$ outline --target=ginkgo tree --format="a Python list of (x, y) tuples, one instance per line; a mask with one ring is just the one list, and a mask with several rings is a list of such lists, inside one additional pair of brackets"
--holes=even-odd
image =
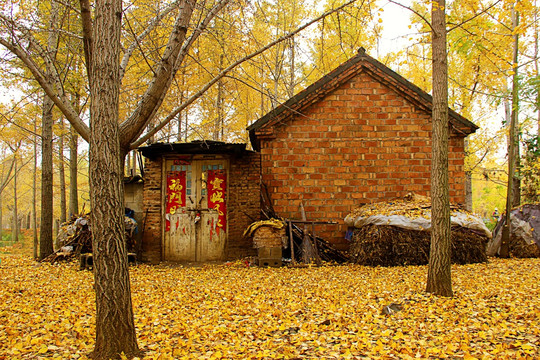
[[(92, 211), (91, 215), (96, 303), (96, 343), (92, 356), (97, 359), (117, 358), (122, 353), (131, 357), (139, 352), (135, 332), (126, 249), (124, 240), (123, 173), (124, 158), (128, 151), (139, 146), (160, 130), (234, 68), (277, 44), (290, 38), (308, 26), (354, 2), (353, 0), (329, 11), (280, 38), (223, 66), (223, 70), (182, 103), (166, 114), (161, 114), (160, 109), (177, 72), (194, 44), (225, 7), (236, 5), (226, 0), (220, 0), (198, 3), (194, 0), (178, 0), (165, 5), (147, 19), (149, 25), (139, 34), (133, 33), (134, 16), (121, 0), (97, 0), (94, 4), (87, 0), (80, 0), (80, 17), (86, 69), (86, 85), (90, 91), (89, 124), (80, 115), (61, 86), (62, 82), (54, 59), (35, 35), (41, 31), (38, 25), (24, 21), (26, 6), (3, 2), (0, 17), (0, 45), (21, 60), (48, 96), (80, 135), (89, 142), (89, 173)], [(132, 97), (135, 102), (130, 106), (122, 106), (124, 116), (120, 117), (120, 96), (125, 74), (133, 65), (132, 54), (137, 51), (146, 54), (142, 44), (148, 39), (153, 40), (149, 56), (143, 56), (149, 76), (137, 80), (146, 87)], [(157, 36), (155, 30), (158, 25), (168, 28), (163, 36)], [(157, 125), (143, 135), (152, 121)]]

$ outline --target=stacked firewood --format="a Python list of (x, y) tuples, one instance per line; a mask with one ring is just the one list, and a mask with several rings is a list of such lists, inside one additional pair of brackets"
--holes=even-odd
[[(67, 222), (62, 224), (55, 242), (56, 251), (41, 261), (53, 263), (60, 260), (68, 260), (73, 258), (77, 258), (82, 254), (92, 253), (92, 241), (90, 219), (90, 214), (74, 216)], [(128, 253), (135, 250), (134, 236), (137, 231), (137, 223), (132, 217), (125, 215), (126, 242)]]

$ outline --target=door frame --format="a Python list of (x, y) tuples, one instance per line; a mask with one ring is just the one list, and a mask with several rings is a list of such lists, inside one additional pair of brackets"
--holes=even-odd
[[(175, 261), (173, 260), (166, 260), (164, 257), (165, 252), (166, 220), (167, 185), (168, 161), (185, 160), (190, 162), (192, 166), (192, 171), (198, 171), (202, 168), (199, 166), (194, 166), (193, 163), (197, 161), (210, 161), (214, 160), (223, 161), (227, 176), (226, 197), (225, 196), (226, 210), (226, 232), (224, 242), (223, 260), (225, 260), (227, 255), (227, 250), (229, 238), (229, 208), (230, 174), (231, 176), (230, 167), (230, 156), (218, 154), (176, 154), (163, 156), (162, 160), (161, 203), (161, 217), (162, 221), (161, 232), (161, 247), (162, 259), (166, 261)], [(197, 228), (195, 230), (196, 235), (195, 244), (195, 262), (199, 261), (200, 257), (198, 243), (201, 239), (198, 239)], [(195, 196), (200, 195), (200, 188), (195, 188)], [(195, 181), (196, 175), (192, 174), (192, 181)], [(202, 224), (197, 225), (202, 227)], [(188, 201), (186, 197), (186, 202)]]

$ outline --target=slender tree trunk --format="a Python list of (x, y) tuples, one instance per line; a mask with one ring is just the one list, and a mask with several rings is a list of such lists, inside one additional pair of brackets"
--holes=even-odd
[[(33, 258), (38, 260), (38, 250), (39, 240), (37, 230), (37, 209), (36, 205), (37, 201), (37, 155), (38, 157), (37, 148), (37, 144), (38, 138), (35, 134), (34, 138), (33, 149), (33, 155), (34, 159), (33, 168), (32, 194), (33, 201), (32, 202), (32, 219), (33, 241)], [(37, 123), (38, 122), (34, 121), (34, 133), (37, 134)]]
[[(470, 169), (469, 169), (465, 171), (465, 209), (472, 212), (473, 208), (472, 184), (472, 174)], [(469, 144), (469, 142), (467, 138), (466, 138), (464, 142), (465, 149), (466, 153), (468, 152)]]
[(93, 50), (91, 54), (92, 64), (90, 72), (92, 101), (90, 106), (91, 120), (89, 175), (90, 180), (92, 236), (96, 301), (96, 341), (92, 357), (96, 359), (119, 358), (122, 352), (129, 357), (139, 353), (136, 338), (131, 296), (124, 225), (123, 167), (127, 151), (120, 149), (119, 126), (119, 63), (122, 4), (121, 0), (102, 0), (95, 3), (95, 19), (93, 35)]
[(15, 163), (14, 168), (13, 181), (14, 197), (13, 216), (12, 239), (13, 241), (17, 242), (19, 239), (19, 227), (18, 210), (17, 187), (18, 176), (17, 159), (17, 155), (18, 154), (14, 153), (14, 161)]
[(132, 150), (132, 163), (131, 167), (132, 171), (132, 176), (136, 176), (137, 174), (137, 153), (135, 149), (133, 152)]
[(78, 136), (75, 130), (70, 126), (70, 152), (69, 171), (70, 175), (69, 194), (69, 211), (70, 217), (79, 214), (78, 205)]
[[(518, 49), (518, 36), (516, 32), (513, 37), (514, 41), (513, 58), (514, 71), (512, 89), (512, 104), (508, 140), (508, 175), (507, 194), (505, 216), (505, 223), (502, 230), (501, 241), (501, 245), (499, 253), (500, 257), (508, 258), (510, 254), (509, 250), (511, 234), (511, 210), (515, 203), (520, 198), (514, 193), (520, 190), (520, 186), (515, 185), (516, 180), (515, 172), (516, 174), (517, 154), (516, 148), (519, 146), (516, 132), (518, 117), (518, 69), (517, 65)], [(518, 25), (518, 15), (514, 8), (512, 8), (512, 26), (514, 30)]]
[(0, 241), (2, 240), (3, 232), (3, 215), (2, 208), (3, 206), (2, 201), (3, 195), (2, 197), (2, 192), (0, 192)]
[(126, 157), (126, 161), (124, 167), (124, 176), (130, 176), (131, 174), (130, 165), (131, 167), (131, 152), (128, 152), (127, 156)]
[[(180, 88), (181, 86), (179, 97), (179, 103), (181, 104), (184, 102), (185, 98), (184, 92), (185, 82), (186, 70), (185, 66), (183, 66), (181, 72), (181, 81)], [(177, 141), (180, 142), (182, 141), (182, 123), (183, 115), (186, 111), (181, 111), (183, 112), (178, 113), (177, 117), (178, 119), (178, 128)], [(185, 129), (187, 135), (187, 122), (186, 124), (186, 128)], [(186, 141), (187, 143), (187, 138)]]
[(513, 154), (515, 163), (514, 166), (512, 200), (512, 207), (518, 207), (521, 203), (521, 180), (519, 175), (520, 163), (520, 137), (518, 129), (519, 127), (519, 121), (518, 117), (519, 111), (519, 88), (518, 65), (519, 38), (518, 33), (516, 30), (519, 24), (519, 14), (513, 7), (512, 12), (513, 44), (513, 54), (514, 74), (512, 80), (512, 111), (511, 116), (514, 123), (514, 147)]
[(427, 283), (427, 292), (443, 296), (452, 296), (451, 267), (450, 216), (448, 174), (448, 93), (447, 70), (446, 35), (445, 0), (434, 0), (432, 4), (432, 56), (433, 72), (432, 151), (431, 190), (432, 203), (431, 220), (432, 224), (431, 231), (431, 244)]
[(290, 60), (290, 72), (289, 83), (287, 87), (287, 90), (289, 98), (294, 96), (295, 92), (295, 87), (296, 83), (295, 72), (296, 71), (295, 66), (295, 60), (296, 48), (295, 37), (292, 37), (289, 42)]
[[(224, 120), (223, 97), (223, 88), (224, 88), (222, 79), (219, 79), (217, 86), (217, 92), (218, 92), (216, 100), (217, 122), (215, 125), (214, 139), (223, 141), (224, 137)], [(220, 55), (219, 72), (223, 71), (223, 65), (224, 55), (222, 54)]]
[[(534, 61), (534, 66), (536, 74), (540, 74), (540, 69), (538, 55), (539, 57), (539, 41), (538, 16), (538, 12), (535, 12), (534, 19), (534, 57), (533, 55)], [(536, 95), (535, 104), (537, 115), (537, 124), (536, 122), (537, 130), (537, 136), (539, 144), (540, 142), (540, 84), (536, 84)], [(537, 8), (537, 3), (535, 0), (534, 7)]]
[(60, 118), (60, 129), (61, 133), (59, 137), (58, 147), (59, 159), (59, 170), (60, 204), (60, 222), (61, 224), (66, 222), (67, 205), (66, 196), (66, 192), (65, 169), (64, 164), (65, 160), (64, 155), (64, 123), (63, 118)]

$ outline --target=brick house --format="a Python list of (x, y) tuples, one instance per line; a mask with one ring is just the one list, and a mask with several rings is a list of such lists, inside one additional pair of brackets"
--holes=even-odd
[[(431, 136), (431, 115), (432, 97), (360, 49), (357, 55), (261, 118), (248, 128), (253, 148), (261, 154), (262, 179), (269, 187), (275, 211), (285, 218), (299, 218), (298, 205), (303, 201), (308, 219), (340, 221), (341, 225), (329, 225), (322, 229), (323, 236), (345, 249), (343, 218), (356, 206), (403, 196), (410, 192), (426, 195), (430, 194)], [(449, 108), (449, 125), (450, 129), (449, 150), (450, 193), (451, 201), (464, 204), (465, 200), (464, 139), (479, 127)]]
[[(245, 144), (227, 144), (216, 142), (205, 142), (174, 144), (155, 144), (139, 149), (145, 158), (143, 204), (145, 215), (142, 250), (144, 260), (154, 262), (163, 260), (180, 261), (220, 260), (253, 254), (253, 245), (241, 237), (244, 230), (252, 221), (260, 218), (260, 179), (267, 186), (274, 209), (281, 217), (299, 219), (299, 203), (303, 202), (308, 220), (339, 221), (339, 225), (324, 225), (316, 231), (342, 249), (346, 247), (344, 217), (356, 206), (403, 196), (410, 192), (426, 195), (430, 192), (431, 136), (431, 96), (361, 50), (357, 55), (252, 124), (248, 129), (253, 151), (246, 150)], [(450, 201), (465, 203), (464, 139), (478, 127), (449, 108), (450, 141), (449, 145)]]

